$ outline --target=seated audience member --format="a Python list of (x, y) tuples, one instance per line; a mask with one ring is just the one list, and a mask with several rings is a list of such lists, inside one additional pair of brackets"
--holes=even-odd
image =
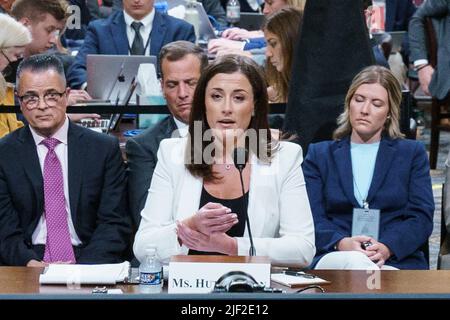
[[(266, 47), (266, 41), (262, 30), (249, 31), (245, 29), (235, 27), (225, 30), (222, 34), (222, 38), (211, 40), (208, 45), (208, 52), (222, 54), (231, 53), (235, 53), (244, 50), (246, 51), (254, 49), (260, 49)], [(286, 6), (292, 6), (298, 8), (299, 10), (303, 10), (306, 2), (305, 0), (265, 0), (263, 13), (266, 17), (282, 8)]]
[[(11, 17), (5, 14), (0, 14), (0, 23), (1, 27), (0, 36), (0, 105), (14, 105), (14, 93), (12, 86), (7, 84), (2, 74), (6, 70), (10, 63), (20, 59), (24, 51), (25, 46), (31, 42), (31, 35), (28, 29)], [(13, 131), (23, 126), (22, 122), (17, 120), (16, 114), (0, 113), (0, 138)]]
[(191, 107), (194, 91), (203, 69), (208, 65), (208, 59), (206, 53), (199, 47), (189, 41), (177, 41), (165, 45), (160, 52), (159, 60), (161, 65), (161, 88), (171, 115), (162, 120), (153, 127), (149, 128), (136, 137), (128, 140), (126, 146), (128, 169), (128, 184), (129, 204), (136, 230), (140, 221), (140, 212), (144, 207), (153, 174), (157, 161), (157, 153), (161, 140), (175, 136), (186, 136), (188, 128)]
[(23, 60), (19, 66), (17, 77), (17, 94), (22, 112), (29, 124), (13, 132), (0, 141), (0, 259), (3, 264), (21, 266), (44, 266), (49, 263), (79, 263), (83, 264), (114, 263), (123, 261), (123, 253), (131, 236), (129, 218), (126, 211), (126, 175), (117, 139), (71, 123), (66, 115), (67, 95), (66, 83), (62, 64), (56, 57), (48, 55), (35, 55)]
[(287, 102), (290, 81), (292, 69), (292, 63), (294, 52), (295, 44), (298, 40), (298, 34), (303, 18), (303, 12), (293, 7), (285, 7), (270, 15), (263, 26), (264, 35), (267, 43), (266, 54), (267, 59), (266, 64), (266, 76), (269, 85), (268, 92), (270, 102), (276, 102), (283, 103)]
[(165, 44), (178, 40), (184, 40), (195, 42), (195, 34), (193, 26), (188, 23), (176, 18), (158, 12), (153, 8), (154, 0), (123, 0), (123, 10), (115, 12), (108, 19), (92, 21), (89, 25), (84, 43), (78, 54), (75, 61), (70, 69), (68, 78), (71, 87), (79, 89), (86, 84), (86, 58), (87, 54), (150, 55), (158, 56), (161, 49)]
[[(345, 109), (338, 119), (338, 127), (334, 133), (335, 140), (310, 145), (303, 166), (307, 188), (315, 223), (317, 254), (312, 265), (317, 269), (428, 269), (428, 264), (420, 247), (427, 242), (432, 231), (434, 206), (428, 159), (424, 146), (421, 142), (403, 139), (399, 126), (401, 94), (400, 84), (388, 69), (378, 66), (371, 66), (362, 70), (353, 80), (345, 100)], [(371, 218), (367, 219), (367, 213)]]
[[(426, 94), (442, 100), (446, 98), (450, 97), (450, 52), (450, 0), (428, 0), (419, 7), (411, 19), (409, 24), (410, 60), (413, 61), (415, 67), (418, 72), (419, 81), (422, 89)], [(433, 26), (437, 39), (437, 64), (435, 70), (429, 63), (428, 58), (430, 54), (427, 47), (427, 38), (425, 28), (425, 22), (427, 17), (432, 18)]]
[[(230, 55), (218, 58), (204, 70), (195, 90), (187, 138), (175, 138), (162, 140), (158, 152), (158, 160), (134, 245), (134, 253), (141, 262), (148, 247), (155, 244), (159, 255), (166, 263), (172, 255), (187, 254), (207, 254), (248, 255), (250, 246), (249, 230), (246, 226), (246, 209), (241, 208), (243, 200), (246, 204), (256, 255), (265, 256), (281, 263), (295, 263), (305, 266), (309, 265), (315, 252), (313, 222), (301, 167), (302, 151), (297, 144), (279, 141), (271, 133), (267, 122), (268, 106), (266, 81), (262, 72), (253, 60), (247, 57)], [(239, 172), (233, 164), (233, 149), (247, 145), (250, 155), (243, 171), (245, 195), (242, 194)]]

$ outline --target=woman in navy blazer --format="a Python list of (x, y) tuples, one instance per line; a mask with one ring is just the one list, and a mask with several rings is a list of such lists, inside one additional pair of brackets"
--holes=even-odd
[[(310, 145), (303, 166), (308, 194), (314, 219), (317, 251), (312, 266), (319, 269), (427, 269), (428, 265), (421, 248), (432, 232), (434, 206), (429, 167), (426, 151), (420, 142), (404, 139), (399, 128), (401, 93), (400, 85), (389, 70), (379, 66), (370, 66), (361, 71), (353, 80), (345, 100), (345, 109), (338, 119), (338, 127), (334, 133), (334, 140)], [(365, 205), (380, 212), (378, 238), (360, 234), (352, 234), (353, 208), (361, 208)]]

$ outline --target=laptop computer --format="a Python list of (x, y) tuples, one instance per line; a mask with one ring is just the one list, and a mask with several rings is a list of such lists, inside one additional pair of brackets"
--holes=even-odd
[(241, 12), (240, 19), (240, 20), (236, 25), (236, 26), (250, 31), (259, 30), (260, 30), (261, 27), (263, 23), (265, 17), (264, 14), (258, 13), (245, 12)]
[[(386, 33), (391, 36), (392, 42), (392, 47), (391, 52), (394, 53), (400, 52), (402, 48), (402, 43), (406, 36), (406, 31), (391, 31)], [(384, 31), (379, 33), (373, 33), (372, 35), (376, 41), (377, 43), (381, 43), (382, 40), (385, 35)]]
[[(121, 55), (107, 55), (87, 54), (87, 82), (88, 84), (87, 91), (96, 101), (100, 100), (107, 104), (114, 104), (118, 97), (120, 106), (125, 104), (126, 96), (132, 80), (137, 75), (140, 64), (145, 63), (149, 63), (154, 64), (156, 70), (157, 56)], [(135, 97), (132, 97), (130, 101), (135, 101)]]

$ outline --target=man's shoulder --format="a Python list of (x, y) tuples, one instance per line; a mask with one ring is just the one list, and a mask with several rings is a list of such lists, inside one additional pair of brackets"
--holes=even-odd
[(102, 19), (98, 19), (94, 20), (89, 23), (89, 27), (97, 30), (101, 30), (104, 28), (108, 27), (116, 21), (121, 18), (120, 16), (122, 15), (123, 17), (123, 12), (121, 11), (114, 11), (109, 17)]
[(106, 134), (97, 132), (88, 128), (83, 127), (73, 123), (72, 122), (69, 128), (69, 130), (73, 133), (79, 135), (80, 139), (83, 139), (87, 141), (92, 142), (91, 144), (95, 146), (100, 144), (101, 145), (105, 145), (105, 144), (109, 145), (117, 143), (117, 138), (113, 136)]
[(153, 126), (144, 130), (144, 131), (132, 139), (141, 144), (151, 141), (160, 140), (161, 135), (164, 135), (163, 139), (169, 137), (174, 129), (176, 129), (171, 116), (167, 116), (167, 117), (163, 119)]
[[(6, 150), (12, 148), (18, 144), (20, 140), (21, 142), (24, 132), (25, 134), (25, 130), (29, 130), (26, 126), (21, 128), (20, 128), (8, 134), (2, 138), (0, 140), (0, 150)], [(2, 153), (4, 152), (0, 152), (0, 154)]]

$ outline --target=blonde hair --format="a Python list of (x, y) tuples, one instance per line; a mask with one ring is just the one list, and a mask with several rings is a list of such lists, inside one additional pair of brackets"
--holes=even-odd
[(306, 0), (286, 0), (286, 4), (289, 6), (292, 6), (297, 8), (298, 9), (303, 10), (305, 6), (306, 2)]
[(391, 71), (384, 67), (374, 65), (365, 68), (356, 75), (353, 80), (348, 91), (345, 99), (344, 112), (340, 114), (337, 121), (338, 127), (333, 134), (333, 139), (338, 140), (350, 135), (352, 131), (352, 127), (350, 121), (350, 103), (355, 93), (360, 86), (364, 84), (379, 84), (386, 89), (388, 96), (389, 109), (387, 118), (385, 122), (383, 133), (393, 139), (405, 137), (400, 130), (399, 120), (400, 118), (400, 106), (402, 98), (401, 86)]
[(8, 15), (4, 14), (0, 14), (0, 24), (2, 27), (2, 32), (0, 32), (0, 50), (10, 47), (22, 46), (26, 46), (32, 41), (31, 34), (27, 27), (26, 27), (16, 20)]

